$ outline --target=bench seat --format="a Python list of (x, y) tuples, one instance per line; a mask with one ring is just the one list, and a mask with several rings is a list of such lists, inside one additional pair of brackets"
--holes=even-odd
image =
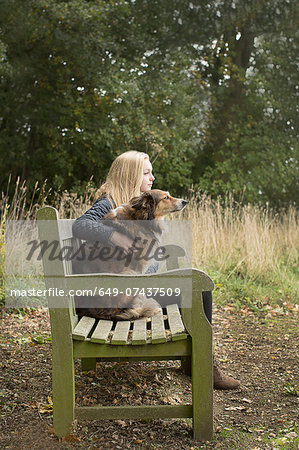
[(148, 319), (143, 318), (133, 321), (122, 321), (114, 322), (110, 320), (97, 320), (93, 318), (84, 316), (82, 317), (72, 332), (72, 336), (74, 340), (83, 341), (87, 341), (98, 344), (119, 345), (133, 345), (156, 344), (167, 342), (187, 339), (188, 335), (182, 320), (180, 311), (177, 305), (173, 304), (168, 306), (153, 317)]

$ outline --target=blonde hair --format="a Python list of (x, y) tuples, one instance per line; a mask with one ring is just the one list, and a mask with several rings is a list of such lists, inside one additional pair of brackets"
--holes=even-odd
[(100, 187), (96, 193), (96, 196), (99, 197), (106, 194), (111, 203), (110, 195), (111, 196), (116, 206), (129, 201), (132, 197), (140, 195), (140, 188), (143, 178), (143, 168), (144, 160), (150, 158), (146, 153), (135, 151), (127, 151), (118, 156), (113, 162), (109, 170), (105, 183)]

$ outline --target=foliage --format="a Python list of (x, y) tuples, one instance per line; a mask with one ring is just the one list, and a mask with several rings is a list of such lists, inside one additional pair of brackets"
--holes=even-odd
[(0, 8), (0, 98), (2, 109), (0, 116), (0, 159), (2, 171), (0, 187), (5, 190), (8, 174), (27, 180), (29, 189), (33, 190), (35, 183), (48, 179), (55, 191), (59, 188), (83, 193), (92, 176), (95, 187), (103, 180), (112, 161), (119, 153), (131, 149), (147, 151), (155, 163), (156, 186), (169, 189), (175, 194), (185, 194), (193, 183), (214, 196), (233, 191), (238, 200), (273, 204), (279, 206), (296, 200), (296, 180), (298, 176), (296, 137), (296, 28), (293, 22), (295, 0), (271, 0), (191, 2), (172, 0), (167, 2), (139, 0), (102, 1), (90, 0), (2, 0)]
[(284, 390), (286, 395), (295, 396), (295, 397), (299, 397), (299, 389), (297, 385), (290, 383), (289, 383), (285, 385)]
[(296, 55), (295, 36), (296, 28), (292, 19), (294, 8), (294, 2), (270, 2), (265, 0), (261, 2), (223, 2), (219, 12), (220, 18), (214, 40), (205, 50), (203, 76), (210, 87), (211, 97), (207, 131), (201, 143), (198, 163), (204, 160), (204, 167), (197, 182), (198, 186), (216, 196), (228, 192), (234, 192), (234, 197), (247, 201), (264, 203), (269, 200), (272, 205), (280, 205), (296, 199), (295, 186), (298, 175), (296, 133), (295, 114), (297, 101), (296, 96)]
[[(189, 84), (178, 60), (174, 67), (171, 57), (162, 64), (150, 54), (144, 55), (144, 50), (136, 57), (132, 55), (123, 56), (124, 50), (113, 26), (114, 21), (127, 21), (129, 5), (125, 2), (113, 3), (76, 0), (68, 2), (38, 0), (26, 2), (16, 0), (2, 3), (2, 23), (1, 101), (3, 110), (0, 126), (0, 152), (3, 174), (12, 173), (33, 182), (49, 179), (56, 190), (59, 186), (80, 190), (81, 184), (93, 175), (97, 183), (104, 177), (114, 157), (121, 152), (133, 148), (146, 150), (155, 157), (155, 147), (164, 146), (168, 163), (159, 175), (169, 174), (169, 165), (174, 164), (174, 182), (181, 186), (189, 182), (190, 170), (188, 138), (192, 116), (181, 119), (180, 112), (190, 108), (191, 96), (188, 92)], [(128, 30), (134, 33), (134, 26)], [(2, 188), (6, 180), (2, 178)]]
[(297, 102), (295, 89), (296, 83), (294, 78), (296, 71), (291, 62), (295, 60), (296, 49), (293, 37), (279, 36), (270, 38), (262, 37), (257, 40), (255, 46), (255, 57), (250, 71), (244, 82), (244, 87), (246, 94), (239, 107), (235, 104), (231, 109), (234, 117), (227, 124), (225, 138), (217, 154), (217, 159), (206, 171), (200, 183), (201, 188), (208, 190), (214, 195), (219, 195), (226, 191), (234, 193), (235, 197), (252, 202), (269, 202), (273, 205), (280, 205), (296, 198), (296, 192), (298, 188), (298, 153), (296, 113)]

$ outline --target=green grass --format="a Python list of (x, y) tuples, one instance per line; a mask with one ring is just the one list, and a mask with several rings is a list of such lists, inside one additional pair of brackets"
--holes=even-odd
[(289, 305), (298, 302), (299, 295), (298, 268), (293, 264), (289, 266), (283, 266), (276, 270), (271, 270), (258, 274), (251, 274), (238, 270), (232, 271), (231, 267), (219, 270), (215, 265), (204, 269), (214, 281), (215, 285), (214, 298), (216, 303), (222, 306), (232, 303), (236, 311), (243, 309), (246, 307), (255, 313), (259, 314), (267, 313), (267, 305), (276, 306), (286, 310)]
[(289, 425), (274, 433), (273, 436), (260, 426), (258, 431), (254, 428), (250, 428), (242, 430), (240, 428), (224, 427), (222, 429), (215, 433), (213, 438), (210, 442), (202, 444), (194, 448), (199, 449), (218, 448), (228, 450), (235, 450), (268, 448), (280, 450), (297, 450), (299, 441), (299, 437), (298, 429), (294, 423), (290, 423)]

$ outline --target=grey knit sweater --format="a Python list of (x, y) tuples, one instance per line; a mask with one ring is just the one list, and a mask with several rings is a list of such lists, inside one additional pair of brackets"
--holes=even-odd
[(74, 236), (81, 239), (89, 241), (98, 241), (102, 243), (108, 243), (112, 234), (114, 230), (110, 227), (100, 220), (112, 209), (112, 205), (106, 196), (103, 196), (96, 200), (93, 206), (82, 215), (82, 216), (75, 220), (72, 228)]
[[(73, 235), (78, 238), (88, 241), (98, 241), (103, 244), (109, 244), (111, 235), (115, 230), (111, 227), (106, 224), (101, 219), (113, 208), (112, 205), (105, 195), (96, 200), (96, 201), (90, 209), (85, 212), (82, 216), (75, 220), (72, 227)], [(146, 273), (153, 273), (157, 272), (158, 268), (158, 263), (154, 263), (147, 269)]]

